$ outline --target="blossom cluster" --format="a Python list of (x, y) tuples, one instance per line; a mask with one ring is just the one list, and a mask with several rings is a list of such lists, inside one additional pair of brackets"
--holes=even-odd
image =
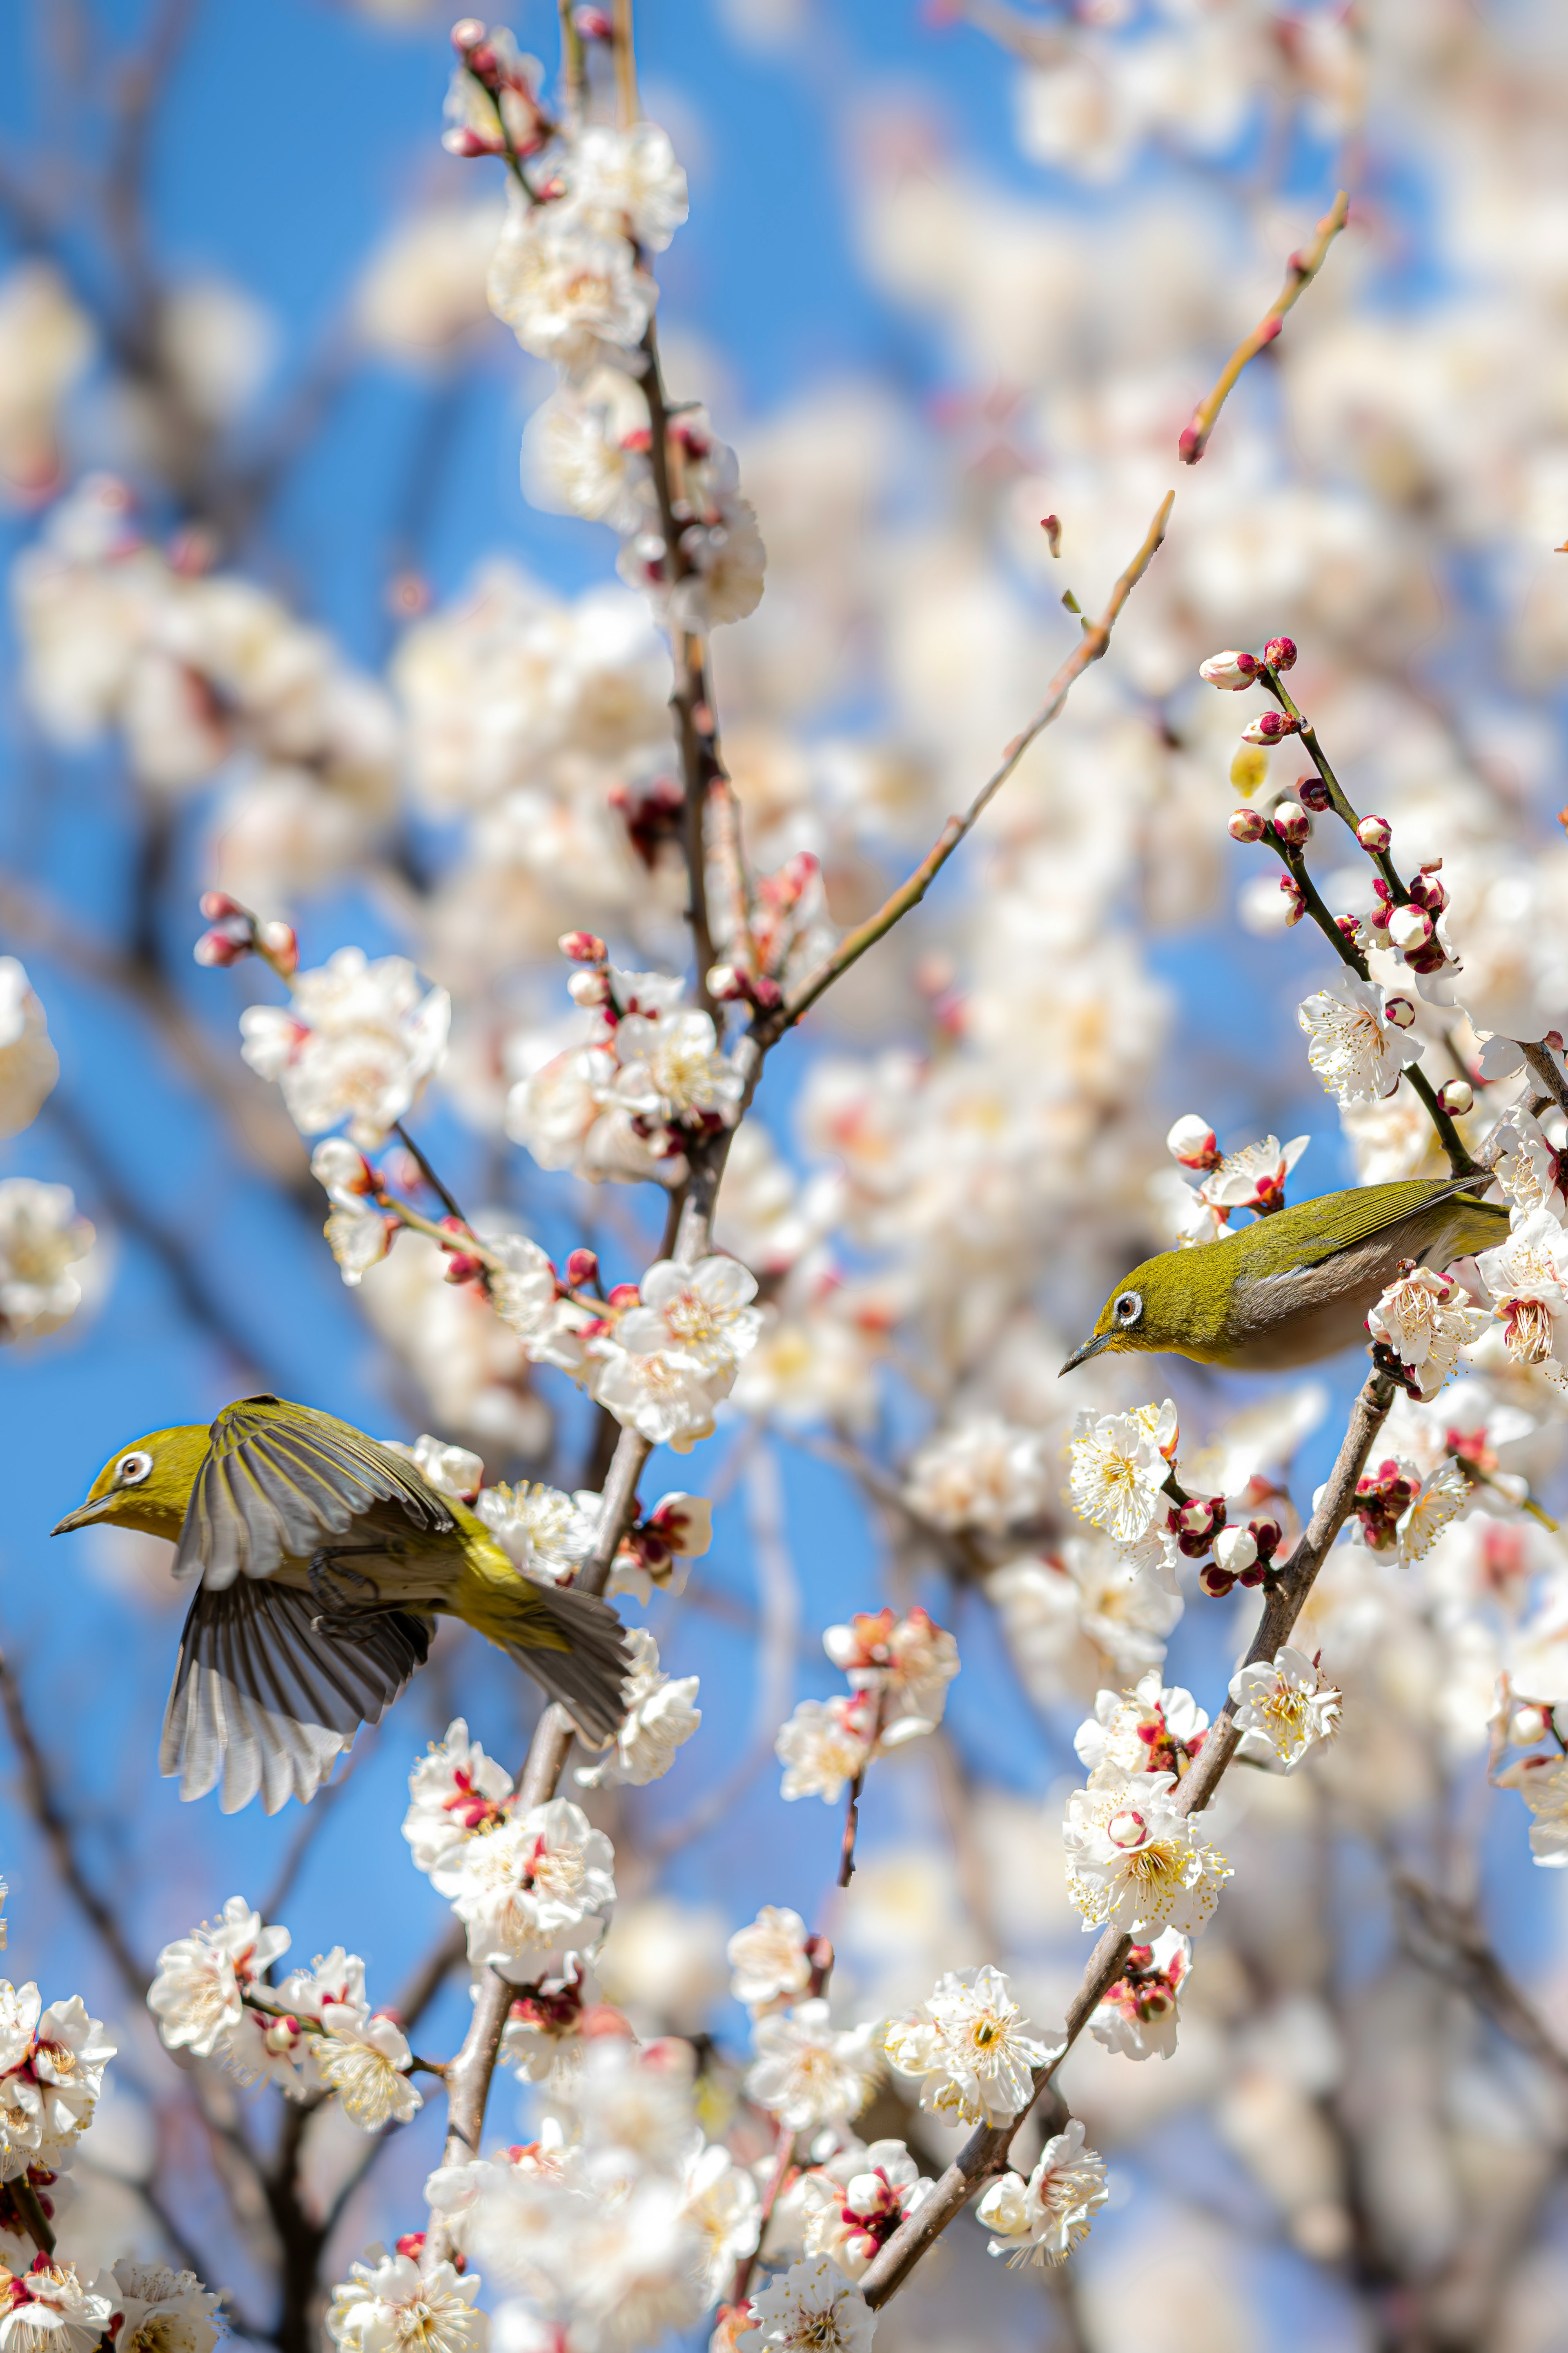
[(858, 1785), (873, 1758), (932, 1731), (942, 1718), (948, 1685), (960, 1670), (955, 1639), (918, 1606), (900, 1618), (892, 1609), (857, 1614), (850, 1622), (827, 1628), (822, 1640), (828, 1658), (846, 1673), (849, 1694), (826, 1701), (802, 1700), (778, 1733), (774, 1749), (784, 1767), (781, 1792), (787, 1800), (813, 1795), (833, 1804), (847, 1782)]

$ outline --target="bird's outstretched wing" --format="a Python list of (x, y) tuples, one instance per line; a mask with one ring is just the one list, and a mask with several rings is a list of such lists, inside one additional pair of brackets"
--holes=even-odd
[(240, 1576), (268, 1578), (287, 1556), (299, 1558), (346, 1534), (366, 1514), (389, 1505), (416, 1530), (440, 1535), (456, 1527), (455, 1514), (412, 1463), (331, 1416), (263, 1394), (226, 1407), (211, 1427), (211, 1442), (192, 1490), (173, 1569), (177, 1580), (200, 1577), (209, 1588), (223, 1588)]
[(274, 1583), (241, 1578), (222, 1588), (199, 1588), (184, 1629), (162, 1735), (159, 1768), (165, 1777), (180, 1775), (182, 1799), (199, 1799), (221, 1782), (220, 1808), (231, 1813), (259, 1793), (268, 1815), (291, 1795), (307, 1803), (363, 1722), (375, 1723), (428, 1654), (429, 1622), (405, 1610), (367, 1612), (352, 1628), (322, 1632), (315, 1627), (316, 1606), (305, 1593)]

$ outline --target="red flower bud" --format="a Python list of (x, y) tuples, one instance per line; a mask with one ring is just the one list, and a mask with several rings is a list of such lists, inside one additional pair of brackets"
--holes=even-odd
[(587, 964), (602, 964), (606, 958), (605, 944), (598, 936), (585, 931), (571, 931), (561, 935), (558, 941), (559, 951), (571, 961)]
[(1306, 810), (1295, 803), (1287, 801), (1280, 804), (1275, 810), (1272, 819), (1273, 829), (1282, 842), (1290, 847), (1301, 847), (1310, 835), (1310, 819)]
[(1370, 852), (1381, 854), (1388, 850), (1392, 837), (1392, 830), (1387, 821), (1380, 816), (1369, 815), (1362, 819), (1356, 828), (1357, 839)]
[(1293, 667), (1298, 658), (1298, 650), (1293, 639), (1283, 636), (1267, 640), (1263, 652), (1263, 661), (1277, 670), (1285, 670)]
[(600, 1266), (596, 1252), (585, 1247), (573, 1249), (568, 1256), (565, 1266), (566, 1282), (574, 1289), (596, 1290), (600, 1280)]
[(640, 1303), (640, 1292), (638, 1286), (633, 1283), (621, 1283), (613, 1287), (607, 1295), (608, 1303), (612, 1307), (621, 1310), (632, 1308)]
[(1266, 821), (1260, 811), (1247, 807), (1241, 807), (1235, 811), (1228, 822), (1228, 828), (1231, 838), (1240, 842), (1255, 842), (1262, 838), (1266, 829)]
[(1300, 780), (1297, 789), (1299, 797), (1303, 807), (1315, 813), (1326, 812), (1332, 804), (1329, 786), (1322, 777), (1314, 775)]
[(203, 916), (212, 922), (229, 917), (241, 917), (249, 920), (248, 911), (226, 893), (217, 891), (209, 891), (202, 894), (199, 902), (199, 910)]
[(1462, 1116), (1470, 1112), (1474, 1104), (1474, 1092), (1470, 1084), (1462, 1079), (1447, 1082), (1440, 1091), (1438, 1099), (1442, 1108), (1454, 1116)]
[(1199, 1571), (1199, 1582), (1205, 1593), (1213, 1598), (1225, 1598), (1232, 1589), (1236, 1581), (1235, 1577), (1211, 1561)]

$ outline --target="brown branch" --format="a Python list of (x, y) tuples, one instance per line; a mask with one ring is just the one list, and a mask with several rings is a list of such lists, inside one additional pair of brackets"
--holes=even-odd
[(1085, 623), (1079, 642), (1052, 679), (1044, 703), (1027, 725), (1007, 746), (1002, 763), (961, 816), (950, 817), (931, 850), (909, 877), (870, 918), (845, 936), (811, 975), (792, 992), (778, 1013), (753, 1025), (753, 1033), (764, 1050), (807, 1011), (835, 981), (924, 897), (932, 881), (1020, 762), (1026, 751), (1059, 713), (1075, 681), (1089, 665), (1105, 655), (1117, 617), (1163, 542), (1174, 495), (1167, 492), (1136, 555), (1118, 578), (1100, 619)]
[(1550, 1048), (1544, 1041), (1521, 1042), (1528, 1064), (1558, 1106), (1568, 1113), (1568, 1085), (1559, 1069)]
[(639, 121), (640, 113), (633, 32), (632, 0), (613, 0), (613, 43), (616, 76), (618, 125), (624, 131), (631, 128)]
[(1222, 406), (1248, 363), (1280, 333), (1284, 318), (1321, 269), (1333, 240), (1345, 226), (1349, 206), (1348, 194), (1341, 190), (1328, 214), (1319, 220), (1312, 246), (1290, 256), (1283, 286), (1272, 307), (1257, 327), (1237, 345), (1211, 390), (1198, 405), (1177, 443), (1181, 461), (1193, 466), (1200, 460)]
[(1447, 1984), (1458, 1986), (1476, 2008), (1568, 2090), (1568, 2053), (1556, 2042), (1495, 1955), (1473, 1910), (1458, 1904), (1404, 1871), (1394, 1870), (1392, 1882), (1400, 1910), (1403, 1940), (1413, 1957)]
[(0, 1701), (21, 1769), (25, 1804), (50, 1851), (57, 1871), (102, 1943), (128, 1992), (139, 2006), (144, 2001), (152, 1976), (132, 1951), (106, 1897), (89, 1878), (77, 1849), (78, 1830), (58, 1801), (50, 1768), (33, 1731), (17, 1678), (7, 1656), (0, 1652)]
[[(861, 2279), (862, 2291), (873, 2308), (886, 2302), (908, 2276), (921, 2257), (984, 2182), (1005, 2169), (1013, 2137), (1121, 1971), (1132, 1938), (1110, 1926), (1100, 1935), (1067, 2013), (1065, 2046), (1034, 2078), (1035, 2091), (1029, 2105), (1005, 2126), (979, 2127), (916, 2212), (889, 2239)], [(1363, 1387), (1332, 1471), (1304, 1536), (1268, 1597), (1247, 1663), (1270, 1662), (1290, 1634), (1324, 1559), (1352, 1508), (1357, 1481), (1394, 1399), (1394, 1384), (1374, 1371)], [(1238, 1746), (1235, 1701), (1227, 1696), (1174, 1800), (1181, 1813), (1193, 1813), (1205, 1807)]]

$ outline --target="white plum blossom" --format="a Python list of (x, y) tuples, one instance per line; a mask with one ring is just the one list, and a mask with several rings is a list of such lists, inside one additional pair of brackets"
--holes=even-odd
[(580, 2031), (584, 2009), (599, 1999), (595, 1981), (577, 1954), (567, 1953), (561, 1972), (534, 1981), (511, 2003), (502, 2032), (498, 2063), (512, 2070), (522, 2082), (542, 2082), (552, 2076), (570, 2051), (581, 2051)]
[(944, 1712), (948, 1686), (961, 1667), (954, 1636), (935, 1623), (919, 1605), (900, 1619), (890, 1608), (873, 1613), (858, 1613), (849, 1623), (826, 1628), (823, 1639), (826, 1656), (844, 1672), (855, 1692), (876, 1694), (879, 1702), (876, 1744), (879, 1752), (935, 1728)]
[(90, 1221), (77, 1214), (75, 1198), (68, 1187), (17, 1176), (0, 1180), (0, 1341), (42, 1337), (65, 1324), (81, 1303), (84, 1286), (74, 1268), (91, 1252), (97, 1236)]
[(1150, 1532), (1157, 1513), (1168, 1507), (1162, 1491), (1170, 1472), (1177, 1435), (1175, 1406), (1168, 1398), (1161, 1408), (1149, 1406), (1123, 1415), (1097, 1415), (1084, 1410), (1075, 1418), (1071, 1443), (1070, 1491), (1074, 1507), (1080, 1516), (1103, 1528), (1118, 1546), (1134, 1546)]
[(807, 1934), (803, 1917), (791, 1908), (763, 1905), (752, 1924), (731, 1935), (726, 1949), (732, 1974), (731, 1989), (732, 1998), (757, 2011), (790, 2002), (806, 1991), (812, 1977), (812, 1963), (806, 1949)]
[(752, 2326), (735, 2338), (736, 2353), (870, 2353), (876, 2321), (859, 2291), (835, 2262), (826, 2257), (806, 2257), (773, 2278), (751, 2299)]
[(1412, 1263), (1387, 1287), (1367, 1317), (1367, 1327), (1374, 1339), (1384, 1342), (1415, 1377), (1424, 1399), (1435, 1396), (1457, 1369), (1460, 1352), (1474, 1342), (1486, 1327), (1488, 1317), (1473, 1306), (1456, 1277)]
[(588, 1490), (568, 1494), (545, 1483), (522, 1481), (514, 1485), (503, 1483), (481, 1489), (472, 1507), (516, 1567), (524, 1573), (553, 1583), (568, 1579), (594, 1548), (601, 1499)]
[(373, 2244), (363, 2261), (352, 2263), (348, 2279), (335, 2287), (325, 2324), (328, 2335), (342, 2353), (487, 2353), (489, 2322), (475, 2306), (482, 2281), (472, 2271), (460, 2277), (450, 2262), (440, 2262), (423, 2274), (416, 2259)]
[(572, 1801), (557, 1797), (521, 1813), (507, 1812), (485, 1824), (433, 1866), (429, 1876), (467, 1927), (469, 1960), (520, 1982), (543, 1974), (544, 1957), (567, 1947), (588, 1950), (599, 1940), (615, 1899), (613, 1844)]
[(1007, 2173), (989, 2188), (976, 2208), (976, 2219), (994, 2234), (987, 2252), (1005, 2257), (1009, 2266), (1060, 2264), (1088, 2234), (1095, 2212), (1105, 2203), (1109, 2191), (1105, 2165), (1097, 2153), (1086, 2147), (1083, 2121), (1073, 2118), (1063, 2132), (1047, 2140), (1033, 2172), (1026, 2180), (1017, 2173)]
[(1517, 1787), (1533, 1816), (1529, 1841), (1533, 1860), (1540, 1868), (1568, 1868), (1568, 1757), (1554, 1750), (1525, 1757), (1502, 1768), (1495, 1777), (1501, 1785)]
[(568, 205), (531, 205), (516, 187), (509, 187), (507, 216), (489, 269), (487, 291), (490, 308), (513, 332), (522, 348), (554, 364), (568, 380), (580, 380), (603, 363), (632, 351), (647, 329), (658, 299), (657, 281), (639, 267), (624, 236), (602, 234), (586, 226)]
[(1141, 2061), (1158, 2052), (1163, 2058), (1172, 2057), (1177, 2045), (1179, 1998), (1190, 1970), (1193, 1951), (1189, 1937), (1168, 1927), (1149, 1942), (1131, 1945), (1119, 1979), (1107, 1990), (1090, 2021), (1090, 2031), (1105, 2049)]
[(1413, 1027), (1402, 1027), (1387, 1018), (1389, 997), (1342, 966), (1324, 988), (1311, 995), (1298, 1007), (1298, 1020), (1310, 1038), (1309, 1060), (1326, 1090), (1346, 1107), (1373, 1103), (1394, 1092), (1403, 1070), (1419, 1060), (1425, 1043)]
[(1271, 1665), (1264, 1662), (1245, 1665), (1230, 1679), (1230, 1695), (1237, 1704), (1234, 1721), (1242, 1736), (1240, 1755), (1289, 1772), (1316, 1743), (1331, 1736), (1338, 1724), (1342, 1705), (1340, 1694), (1323, 1683), (1314, 1662), (1291, 1646), (1278, 1651)]
[(677, 1008), (650, 1015), (628, 1014), (617, 1025), (615, 1042), (618, 1066), (612, 1083), (615, 1101), (638, 1118), (659, 1125), (697, 1124), (710, 1115), (726, 1126), (735, 1124), (745, 1083), (740, 1070), (721, 1051), (712, 1017), (700, 1010)]
[(661, 1497), (651, 1513), (626, 1534), (617, 1550), (606, 1591), (611, 1595), (628, 1592), (647, 1606), (656, 1587), (677, 1596), (685, 1591), (689, 1561), (706, 1556), (712, 1540), (712, 1504), (707, 1498), (674, 1490)]
[(1398, 1523), (1398, 1551), (1401, 1567), (1412, 1567), (1423, 1560), (1443, 1533), (1472, 1505), (1477, 1489), (1457, 1461), (1446, 1459), (1424, 1479), (1411, 1504)]
[(815, 1795), (829, 1805), (837, 1802), (846, 1784), (859, 1778), (876, 1751), (877, 1702), (875, 1695), (858, 1693), (824, 1702), (807, 1699), (799, 1703), (775, 1737), (775, 1753), (785, 1767), (780, 1792), (788, 1800)]
[(589, 1339), (592, 1396), (626, 1427), (682, 1453), (713, 1430), (715, 1406), (729, 1393), (741, 1362), (754, 1345), (763, 1320), (753, 1305), (756, 1279), (735, 1261), (714, 1255), (688, 1267), (668, 1260), (657, 1261), (642, 1277), (637, 1304), (617, 1309), (604, 1334)]
[(403, 2031), (393, 2018), (369, 2012), (363, 2004), (328, 2004), (321, 2011), (322, 2034), (310, 2038), (310, 2056), (323, 2084), (337, 2094), (345, 2116), (363, 2131), (379, 2131), (388, 2121), (407, 2122), (422, 2106), (421, 2095), (407, 2078), (413, 2057)]
[(994, 1535), (1034, 1519), (1051, 1499), (1039, 1434), (1007, 1423), (995, 1416), (980, 1416), (963, 1421), (926, 1440), (914, 1455), (906, 1475), (905, 1496), (911, 1509), (923, 1518), (945, 1529), (980, 1528)]
[(1170, 1799), (1175, 1778), (1167, 1772), (1128, 1777), (1105, 1775), (1101, 1785), (1072, 1793), (1064, 1827), (1068, 1892), (1089, 1930), (1110, 1925), (1128, 1934), (1170, 1926), (1191, 1936), (1204, 1927), (1232, 1870), (1205, 1838), (1201, 1820), (1177, 1812)]
[(220, 2296), (206, 2290), (193, 2272), (122, 2256), (100, 2284), (106, 2291), (112, 2281), (112, 2304), (122, 2317), (113, 2334), (114, 2353), (212, 2353), (221, 2330)]
[(481, 1456), (424, 1432), (411, 1447), (395, 1440), (384, 1439), (378, 1442), (413, 1462), (429, 1485), (441, 1493), (474, 1507), (481, 1487), (483, 1466)]
[(8, 2305), (0, 2315), (0, 2353), (94, 2353), (108, 2327), (115, 2306), (96, 2282), (90, 2288), (80, 2278), (75, 2263), (39, 2255), (33, 2266), (7, 2282)]
[(0, 956), (0, 1137), (13, 1136), (29, 1125), (58, 1079), (58, 1058), (49, 1039), (44, 1009), (22, 965), (13, 956)]
[(55, 2172), (69, 2166), (77, 2141), (90, 2125), (105, 2067), (115, 2050), (100, 2021), (90, 2018), (79, 1997), (44, 2007), (36, 1983), (16, 1987), (0, 1980), (0, 2179), (16, 2179), (35, 2164)]
[(368, 1152), (379, 1148), (394, 1124), (410, 1110), (445, 1055), (451, 1014), (450, 998), (444, 988), (422, 989), (415, 967), (405, 957), (387, 956), (371, 962), (358, 947), (338, 949), (321, 968), (295, 975), (289, 1007), (251, 1006), (240, 1017), (243, 1058), (260, 1076), (279, 1082), (288, 1110), (303, 1134), (319, 1134), (347, 1121), (350, 1141)]
[(714, 2302), (726, 2294), (739, 2263), (756, 2250), (761, 2228), (761, 2195), (752, 2173), (737, 2163), (724, 2143), (705, 2143), (700, 2130), (692, 2137), (692, 2147), (682, 2174), (682, 2219), (694, 2231), (701, 2249), (700, 2259), (705, 2300)]
[(687, 182), (666, 131), (644, 120), (623, 131), (599, 122), (584, 126), (572, 143), (565, 173), (569, 203), (590, 226), (606, 235), (621, 235), (647, 252), (663, 252), (688, 216)]
[(1159, 1670), (1153, 1669), (1142, 1677), (1130, 1694), (1102, 1690), (1097, 1694), (1094, 1715), (1080, 1725), (1074, 1736), (1074, 1751), (1090, 1775), (1106, 1767), (1123, 1774), (1169, 1771), (1180, 1778), (1200, 1749), (1210, 1721), (1190, 1693), (1181, 1687), (1163, 1687)]
[(886, 2053), (898, 2072), (921, 2080), (921, 2107), (950, 2122), (1000, 2124), (1023, 2111), (1033, 2095), (1031, 2070), (1043, 2066), (1066, 2042), (1059, 2031), (1043, 2040), (1028, 2031), (1029, 2023), (1013, 1997), (1008, 1978), (992, 1965), (942, 1976), (929, 2000), (909, 2017), (887, 2027)]
[(831, 2025), (828, 2001), (818, 1997), (796, 2003), (790, 2011), (768, 2013), (753, 2021), (754, 2060), (744, 2079), (748, 2098), (775, 2116), (785, 2129), (798, 2132), (851, 2121), (865, 2106), (879, 2072), (879, 2034), (874, 2021), (838, 2031)]
[(274, 1961), (287, 1950), (290, 1940), (287, 1929), (268, 1926), (242, 1896), (230, 1897), (220, 1918), (164, 1947), (158, 1957), (156, 1975), (146, 1998), (165, 2046), (172, 2050), (189, 2049), (195, 2057), (223, 2058), (244, 2019), (244, 1994), (259, 1984)]
[(430, 1873), (471, 1837), (499, 1820), (512, 1792), (511, 1778), (469, 1737), (465, 1719), (454, 1719), (443, 1739), (416, 1762), (409, 1777), (410, 1806), (401, 1827), (417, 1869)]
[(489, 1294), (497, 1314), (518, 1335), (531, 1362), (551, 1364), (584, 1383), (591, 1377), (583, 1334), (595, 1322), (591, 1314), (565, 1296), (552, 1263), (542, 1248), (528, 1236), (511, 1231), (489, 1235), (488, 1245), (503, 1264), (489, 1274)]
[(917, 2209), (931, 2187), (903, 2142), (888, 2137), (865, 2146), (854, 2141), (804, 2174), (800, 2183), (805, 2255), (828, 2255), (851, 2279), (859, 2279), (900, 2222)]
[(1546, 1210), (1560, 1222), (1568, 1219), (1568, 1191), (1563, 1185), (1563, 1154), (1554, 1146), (1539, 1122), (1523, 1106), (1514, 1106), (1498, 1130), (1499, 1155), (1492, 1172), (1521, 1225), (1536, 1210)]
[(331, 1136), (315, 1146), (310, 1159), (311, 1173), (326, 1190), (331, 1204), (323, 1231), (346, 1286), (357, 1288), (368, 1269), (384, 1259), (398, 1228), (398, 1219), (375, 1205), (373, 1197), (378, 1186), (375, 1174), (363, 1155), (345, 1137)]
[(1568, 1371), (1561, 1361), (1568, 1341), (1568, 1233), (1545, 1204), (1524, 1213), (1513, 1210), (1515, 1222), (1506, 1242), (1479, 1255), (1476, 1263), (1502, 1326), (1504, 1346), (1510, 1360), (1549, 1374), (1558, 1386), (1568, 1389)]
[(576, 1768), (575, 1779), (583, 1787), (644, 1786), (668, 1773), (677, 1749), (695, 1733), (702, 1722), (701, 1712), (694, 1704), (699, 1686), (699, 1677), (672, 1678), (661, 1671), (657, 1642), (647, 1630), (633, 1629), (625, 1637), (631, 1662), (623, 1683), (626, 1712), (605, 1761), (595, 1767)]

